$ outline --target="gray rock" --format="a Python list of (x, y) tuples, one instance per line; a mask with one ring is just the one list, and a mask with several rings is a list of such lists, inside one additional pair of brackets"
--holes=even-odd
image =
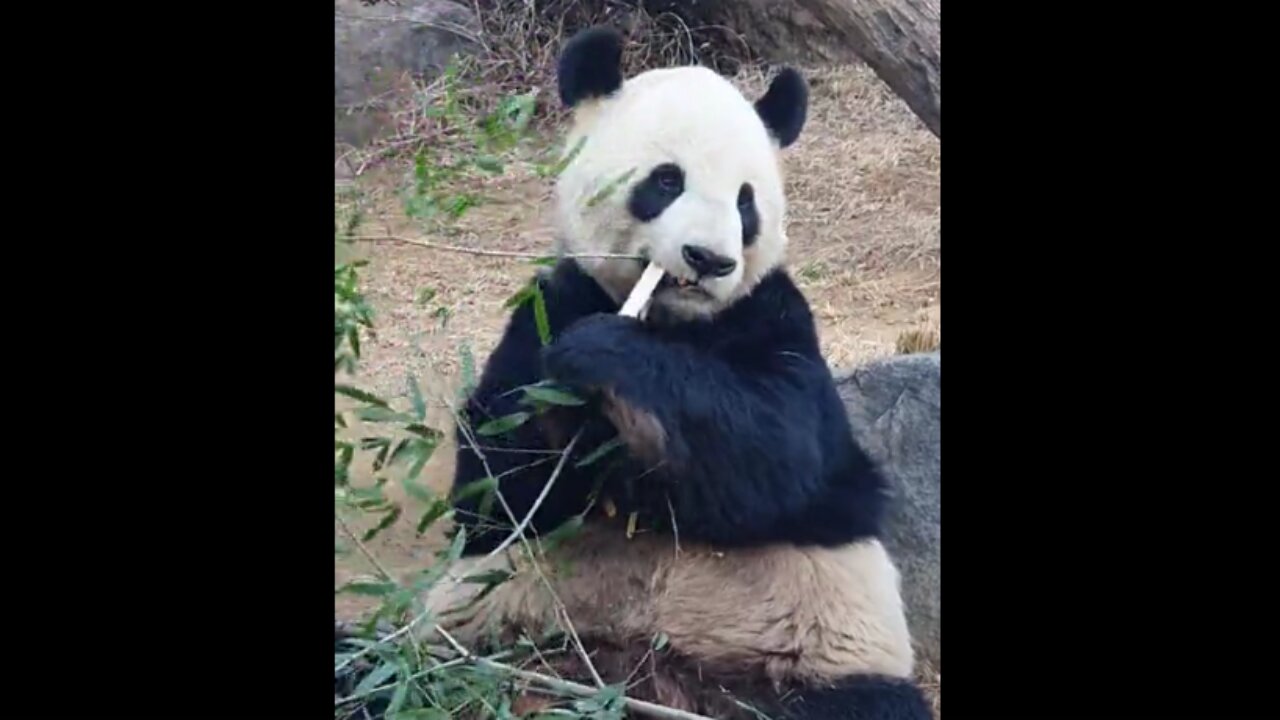
[(406, 77), (432, 78), (441, 74), (455, 53), (465, 55), (475, 50), (479, 27), (476, 16), (470, 8), (449, 0), (402, 0), (394, 5), (382, 3), (367, 7), (357, 0), (335, 0), (335, 137), (342, 142), (360, 147), (379, 135), (388, 125), (390, 118), (389, 98)]
[(837, 377), (838, 388), (848, 410), (856, 437), (882, 465), (892, 484), (895, 496), (886, 545), (902, 571), (904, 600), (919, 656), (941, 671), (940, 586), (940, 475), (940, 352), (924, 354), (901, 355), (873, 362)]

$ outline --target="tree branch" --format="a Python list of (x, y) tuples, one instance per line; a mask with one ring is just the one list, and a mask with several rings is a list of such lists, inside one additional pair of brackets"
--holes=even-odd
[(797, 5), (807, 10), (829, 27), (847, 39), (854, 53), (869, 65), (875, 72), (910, 108), (936, 136), (940, 138), (940, 0), (797, 0)]
[[(542, 259), (550, 256), (545, 253), (535, 253), (489, 250), (439, 243), (418, 238), (410, 238), (392, 235), (372, 236), (349, 236), (345, 239), (354, 242), (386, 242), (417, 246), (438, 250), (482, 256), (528, 259)], [(553, 257), (582, 258), (620, 259), (643, 260), (642, 256), (636, 255), (607, 253), (596, 254), (569, 254)]]

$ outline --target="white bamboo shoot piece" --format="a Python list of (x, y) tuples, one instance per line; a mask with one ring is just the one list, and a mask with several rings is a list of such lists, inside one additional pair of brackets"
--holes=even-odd
[(620, 315), (639, 318), (647, 305), (664, 274), (663, 270), (654, 262), (650, 262), (636, 284), (619, 312)]

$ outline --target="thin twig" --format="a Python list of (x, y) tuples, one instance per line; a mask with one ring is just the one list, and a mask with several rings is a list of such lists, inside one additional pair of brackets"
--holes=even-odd
[[(390, 235), (373, 236), (359, 235), (344, 238), (354, 242), (389, 242), (423, 247), (438, 250), (483, 256), (528, 259), (541, 259), (549, 257), (546, 253), (535, 253), (478, 249), (440, 243), (421, 239)], [(588, 253), (586, 254), (569, 254), (554, 256), (565, 258), (643, 260), (641, 255), (609, 253)]]
[[(530, 558), (531, 567), (552, 599), (557, 610), (557, 615), (570, 637), (571, 643), (599, 688), (603, 689), (606, 685), (594, 665), (574, 625), (568, 615), (568, 610), (544, 572), (537, 558), (537, 554), (523, 531), (518, 528), (515, 532)], [(512, 523), (520, 524), (500, 490), (496, 490), (495, 495), (507, 516)], [(579, 430), (565, 451), (565, 457), (584, 430)], [(531, 511), (526, 520), (533, 515)]]
[(555, 670), (545, 658), (541, 650), (526, 633), (522, 633), (522, 637), (528, 644), (538, 662), (549, 672), (558, 677), (559, 673)]
[(645, 653), (634, 668), (622, 682), (623, 685), (629, 689), (637, 685), (649, 676), (642, 678), (634, 683), (632, 681), (635, 676), (640, 670), (646, 661), (652, 660), (654, 653), (653, 641), (651, 641), (649, 646)]
[(551, 475), (529, 510), (510, 535), (489, 554), (494, 556), (504, 550), (517, 540), (522, 538), (525, 529), (529, 524), (533, 516), (547, 496), (584, 431), (579, 430), (565, 448)]
[(672, 502), (669, 494), (666, 494), (666, 501), (668, 505), (672, 524), (676, 557), (679, 558), (681, 552), (681, 548), (679, 538), (678, 526)]
[(569, 616), (566, 606), (552, 588), (550, 583), (535, 562), (534, 564), (546, 587), (558, 605), (558, 614), (570, 634), (573, 641), (573, 646), (583, 661), (597, 687), (603, 689), (606, 684), (596, 669)]
[[(595, 696), (599, 690), (574, 682), (555, 678), (531, 671), (519, 669), (472, 654), (440, 626), (436, 624), (435, 629), (457, 652), (474, 663), (528, 681), (537, 683), (554, 690), (583, 697)], [(708, 717), (623, 696), (623, 702), (629, 710), (646, 716), (668, 720), (713, 720)]]
[(573, 645), (598, 687), (603, 689), (606, 685), (595, 667), (568, 614), (567, 608), (542, 570), (533, 547), (524, 532), (535, 512), (540, 506), (586, 428), (580, 428), (561, 453), (558, 463), (551, 476), (523, 520), (518, 521), (500, 489), (495, 489), (495, 495), (510, 521), (516, 524), (515, 530), (505, 539), (504, 544), (508, 545), (518, 538), (528, 554), (533, 569), (556, 605), (558, 615), (569, 634)]
[(351, 529), (341, 516), (335, 513), (335, 518), (344, 532), (356, 545), (361, 552), (372, 564), (385, 580), (395, 582), (394, 578), (390, 573), (377, 559)]
[[(588, 652), (568, 614), (567, 608), (543, 570), (532, 545), (523, 531), (517, 531), (521, 542), (529, 556), (532, 568), (555, 604), (557, 615), (570, 637), (571, 643), (598, 687), (603, 689), (606, 685), (593, 663)], [(511, 522), (517, 523), (515, 515), (499, 489), (496, 496)], [(567, 454), (572, 447), (572, 443), (563, 451)], [(583, 431), (581, 430), (574, 437), (575, 442)]]
[[(499, 453), (510, 453), (544, 455), (558, 455), (562, 452), (561, 450), (528, 448), (508, 448), (493, 446), (479, 446), (479, 448), (488, 452)], [(444, 407), (443, 403), (441, 405), (435, 407)]]
[(493, 480), (498, 480), (509, 475), (544, 464), (552, 460), (554, 456), (548, 455), (530, 462), (504, 471), (495, 476)]

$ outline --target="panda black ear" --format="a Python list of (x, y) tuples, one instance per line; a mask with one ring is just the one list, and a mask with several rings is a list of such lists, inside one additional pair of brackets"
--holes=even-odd
[(770, 132), (777, 140), (780, 146), (784, 148), (791, 145), (798, 137), (807, 119), (808, 89), (805, 80), (797, 70), (785, 66), (774, 79), (765, 94), (755, 102), (755, 109)]
[(572, 107), (585, 100), (609, 95), (619, 89), (623, 82), (621, 63), (623, 38), (615, 29), (599, 26), (581, 31), (567, 42), (560, 55), (557, 72), (560, 99), (566, 107)]

